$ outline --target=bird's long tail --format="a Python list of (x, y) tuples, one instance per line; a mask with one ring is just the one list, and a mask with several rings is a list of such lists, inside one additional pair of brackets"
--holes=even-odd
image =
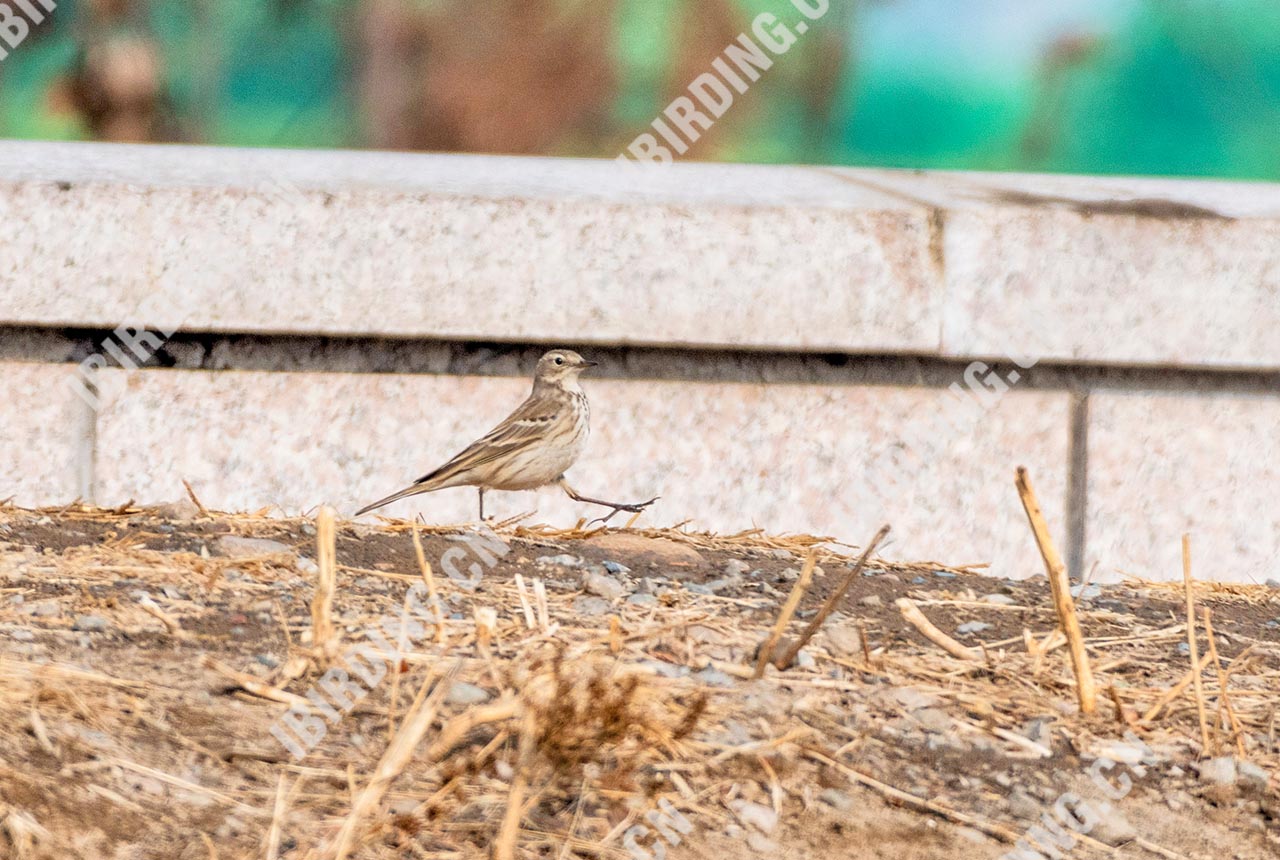
[(355, 516), (359, 516), (406, 497), (428, 492), (436, 488), (429, 484), (418, 482), (395, 493), (368, 505), (356, 512)]

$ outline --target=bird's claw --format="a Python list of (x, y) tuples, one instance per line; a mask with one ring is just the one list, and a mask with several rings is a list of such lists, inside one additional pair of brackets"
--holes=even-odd
[(625, 511), (631, 513), (641, 513), (661, 497), (654, 497), (649, 500), (641, 503), (623, 504), (617, 504), (611, 505), (612, 509), (609, 514), (591, 521), (587, 525), (588, 528), (597, 523), (604, 525), (608, 523), (611, 519), (619, 513)]

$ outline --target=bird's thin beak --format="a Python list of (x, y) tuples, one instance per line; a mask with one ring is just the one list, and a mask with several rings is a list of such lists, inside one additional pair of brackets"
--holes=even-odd
[(585, 360), (581, 363), (584, 368), (588, 368), (598, 366), (599, 363), (594, 361), (589, 361)]

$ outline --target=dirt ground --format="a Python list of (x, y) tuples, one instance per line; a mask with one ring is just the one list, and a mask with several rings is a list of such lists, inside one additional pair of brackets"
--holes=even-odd
[[(1201, 676), (1202, 725), (1190, 665), (1182, 587), (1142, 583), (1087, 588), (1077, 603), (1103, 700), (1094, 715), (1079, 714), (1066, 647), (1040, 648), (1058, 624), (1044, 577), (1016, 583), (935, 564), (870, 563), (792, 666), (752, 679), (755, 657), (813, 550), (818, 567), (785, 637), (795, 637), (852, 569), (852, 558), (812, 539), (623, 529), (568, 530), (499, 523), (500, 543), (469, 528), (421, 528), (421, 545), (444, 610), (378, 679), (347, 698), (316, 683), (331, 664), (352, 670), (348, 649), (375, 640), (380, 621), (411, 604), (410, 586), (424, 582), (410, 523), (337, 524), (336, 647), (319, 648), (312, 608), (318, 577), (317, 527), (313, 521), (210, 514), (184, 503), (160, 509), (0, 509), (0, 858), (309, 858), (350, 857), (883, 858), (895, 860), (1056, 856), (1272, 859), (1280, 855), (1280, 592), (1265, 587), (1198, 585), (1197, 612), (1210, 609), (1217, 657)], [(968, 660), (946, 654), (904, 618), (898, 600), (906, 597), (939, 629), (975, 650)], [(272, 729), (299, 744), (319, 724), (323, 736), (297, 759)], [(398, 764), (395, 753), (420, 721), (425, 735)], [(472, 589), (447, 575), (472, 567), (481, 575)]]

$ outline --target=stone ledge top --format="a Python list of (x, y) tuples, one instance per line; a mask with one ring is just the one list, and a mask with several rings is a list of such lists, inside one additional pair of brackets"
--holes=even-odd
[(834, 182), (819, 169), (808, 167), (688, 162), (663, 168), (623, 167), (611, 160), (540, 157), (335, 150), (289, 150), (199, 146), (0, 141), (0, 183), (56, 183), (125, 185), (140, 188), (181, 188), (279, 192), (283, 188), (334, 193), (359, 191), (494, 199), (589, 200), (630, 204), (661, 203), (751, 206), (792, 206), (844, 209), (920, 209), (919, 202), (856, 183)]
[(616, 345), (930, 355), (964, 359), (1018, 355), (1052, 362), (1273, 370), (1280, 367), (1280, 185), (1214, 181), (682, 163), (658, 170), (598, 160), (336, 151), (295, 151), (0, 141), (0, 214), (7, 231), (0, 248), (0, 325), (115, 328), (159, 292), (184, 311), (146, 322), (194, 331)]

